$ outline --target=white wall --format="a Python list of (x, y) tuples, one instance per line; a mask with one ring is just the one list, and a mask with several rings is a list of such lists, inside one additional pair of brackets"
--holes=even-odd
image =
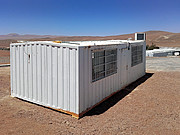
[[(80, 96), (80, 112), (84, 111), (99, 102), (106, 97), (115, 92), (119, 90), (123, 87), (126, 86), (132, 82), (133, 82), (144, 75), (145, 73), (145, 42), (142, 42), (138, 43), (134, 43), (136, 44), (140, 44), (144, 45), (143, 50), (143, 63), (140, 64), (133, 67), (131, 67), (131, 49), (129, 50), (126, 48), (127, 44), (115, 45), (100, 47), (101, 46), (96, 46), (89, 48), (90, 47), (83, 48), (83, 46), (80, 50), (80, 64), (80, 92), (79, 90)], [(104, 78), (94, 82), (92, 82), (92, 63), (91, 50), (95, 49), (99, 49), (97, 48), (104, 49), (117, 48), (117, 64), (118, 70), (117, 68), (117, 73)], [(126, 63), (128, 65), (128, 69), (126, 72)], [(127, 49), (122, 49), (125, 48)]]
[(29, 44), (30, 45), (11, 45), (11, 94), (12, 96), (27, 100), (38, 104), (43, 105), (76, 113), (79, 114), (79, 93), (78, 72), (79, 74), (78, 65), (78, 49), (74, 48), (62, 47), (54, 47), (50, 45), (41, 45), (33, 44), (35, 45)]
[[(44, 44), (37, 43), (39, 44), (12, 44), (10, 50), (11, 48), (11, 95), (31, 102), (50, 107), (57, 109), (61, 109), (72, 112), (78, 114), (99, 102), (106, 97), (119, 90), (123, 87), (127, 85), (136, 80), (145, 74), (145, 42), (136, 42), (130, 44), (144, 44), (143, 59), (143, 63), (140, 64), (133, 67), (131, 67), (131, 48), (129, 51), (127, 48), (127, 44), (125, 43), (116, 45), (94, 46), (89, 47), (87, 46), (78, 46), (70, 48), (63, 46), (55, 46)], [(91, 51), (95, 49), (103, 49), (101, 48), (108, 49), (117, 48), (117, 73), (109, 76), (97, 81), (92, 82), (92, 62)]]

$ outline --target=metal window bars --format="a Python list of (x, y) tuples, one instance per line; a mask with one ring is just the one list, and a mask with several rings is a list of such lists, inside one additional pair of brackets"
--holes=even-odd
[(111, 75), (115, 73), (117, 73), (117, 49), (112, 49), (110, 50), (104, 50), (93, 52), (92, 53), (92, 82), (94, 82), (101, 79)]
[(141, 45), (139, 46), (132, 46), (131, 51), (131, 67), (132, 67), (139, 64), (143, 62), (143, 46)]

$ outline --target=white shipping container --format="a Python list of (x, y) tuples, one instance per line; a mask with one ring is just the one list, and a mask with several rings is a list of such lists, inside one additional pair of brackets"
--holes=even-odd
[(92, 41), (55, 43), (51, 41), (39, 41), (20, 43), (13, 43), (10, 45), (11, 61), (11, 94), (13, 97), (17, 97), (21, 99), (58, 110), (70, 114), (74, 117), (78, 118), (101, 102), (109, 97), (129, 84), (135, 81), (139, 78), (145, 75), (145, 56), (146, 42), (144, 41), (109, 40), (107, 41)]

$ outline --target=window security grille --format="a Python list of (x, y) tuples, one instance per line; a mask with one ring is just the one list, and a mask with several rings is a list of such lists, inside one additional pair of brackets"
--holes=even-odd
[(132, 46), (131, 51), (131, 67), (132, 67), (139, 64), (143, 62), (143, 46), (142, 45), (140, 46)]
[(114, 50), (104, 50), (93, 52), (92, 53), (92, 80), (93, 82), (99, 80), (115, 73), (117, 73), (117, 49), (112, 49)]

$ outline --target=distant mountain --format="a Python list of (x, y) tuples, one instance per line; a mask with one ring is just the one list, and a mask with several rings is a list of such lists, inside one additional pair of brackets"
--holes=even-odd
[[(42, 40), (40, 41), (44, 40), (48, 41), (53, 40), (74, 41), (78, 41), (95, 40), (125, 40), (129, 38), (135, 39), (134, 38), (134, 33), (121, 35), (107, 36), (62, 36), (44, 35), (20, 35), (16, 33), (10, 33), (12, 34), (4, 35), (0, 35), (0, 47), (9, 47), (9, 44), (12, 42), (17, 42), (17, 40), (33, 41)], [(157, 45), (157, 46), (172, 47), (180, 47), (180, 33), (175, 33), (163, 31), (146, 31), (147, 37), (147, 44), (151, 45), (153, 43)]]
[(9, 33), (11, 34), (4, 35), (0, 35), (0, 40), (4, 40), (8, 39), (19, 40), (28, 39), (43, 38), (54, 38), (58, 36), (50, 35), (32, 35), (28, 34), (24, 35), (20, 35), (16, 33)]

